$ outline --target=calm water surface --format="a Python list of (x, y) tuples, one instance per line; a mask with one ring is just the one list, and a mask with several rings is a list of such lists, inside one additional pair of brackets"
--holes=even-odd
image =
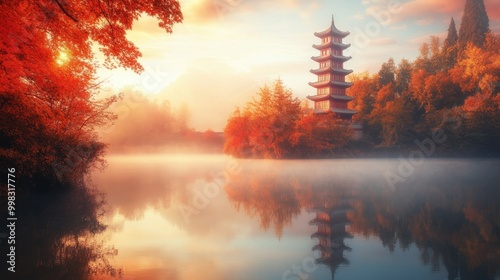
[(400, 160), (315, 160), (299, 161), (234, 160), (224, 156), (138, 156), (112, 156), (108, 158), (109, 167), (103, 172), (92, 174), (94, 184), (105, 193), (108, 210), (104, 220), (108, 227), (103, 233), (108, 243), (113, 245), (118, 252), (109, 262), (121, 270), (125, 279), (500, 279), (500, 191), (498, 187), (500, 176), (500, 160), (458, 160), (428, 159), (416, 166)]

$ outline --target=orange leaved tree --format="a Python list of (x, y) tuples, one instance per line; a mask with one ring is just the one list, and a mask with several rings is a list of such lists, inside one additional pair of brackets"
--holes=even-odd
[(105, 111), (116, 97), (98, 101), (95, 96), (99, 87), (95, 75), (96, 67), (94, 47), (98, 46), (105, 58), (105, 66), (110, 68), (123, 67), (139, 72), (143, 69), (137, 60), (141, 53), (126, 37), (126, 31), (131, 29), (134, 21), (144, 14), (155, 17), (159, 20), (159, 26), (170, 32), (173, 24), (182, 20), (179, 3), (175, 0), (158, 0), (120, 1), (116, 0), (64, 1), (60, 0), (22, 1), (5, 0), (0, 2), (0, 106), (2, 113), (0, 123), (0, 162), (16, 169), (27, 176), (39, 176), (44, 177), (56, 175), (63, 180), (72, 173), (86, 171), (102, 151), (103, 145), (97, 141), (94, 132), (95, 127), (110, 121), (114, 117)]

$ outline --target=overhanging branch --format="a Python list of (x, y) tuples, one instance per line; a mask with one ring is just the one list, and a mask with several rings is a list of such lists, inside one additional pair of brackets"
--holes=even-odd
[(61, 3), (57, 0), (53, 0), (59, 7), (63, 13), (67, 16), (72, 20), (75, 22), (78, 22), (78, 20), (67, 11), (66, 10)]

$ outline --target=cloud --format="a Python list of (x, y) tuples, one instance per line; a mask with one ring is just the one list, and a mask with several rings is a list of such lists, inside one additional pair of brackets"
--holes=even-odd
[(463, 1), (435, 0), (414, 0), (403, 4), (402, 3), (400, 17), (408, 18), (409, 17), (420, 17), (424, 15), (428, 17), (432, 15), (453, 15), (462, 11), (464, 6)]
[[(380, 0), (382, 1), (363, 1), (370, 5), (364, 10), (368, 14), (385, 13), (389, 11), (394, 11), (391, 17), (391, 23), (395, 23), (411, 19), (416, 19), (422, 23), (426, 23), (425, 19), (435, 18), (436, 16), (449, 17), (455, 17), (455, 19), (461, 18), (464, 7), (464, 1), (434, 0), (413, 0), (403, 3), (395, 10), (388, 9), (390, 1)], [(500, 2), (497, 0), (485, 0), (485, 4), (490, 20), (500, 20)]]
[(207, 22), (219, 20), (222, 20), (234, 13), (251, 12), (257, 12), (265, 10), (289, 10), (297, 11), (302, 18), (306, 18), (310, 17), (313, 11), (317, 10), (320, 6), (320, 1), (302, 0), (278, 0), (274, 1), (260, 0), (181, 0), (181, 6), (187, 23), (188, 22)]

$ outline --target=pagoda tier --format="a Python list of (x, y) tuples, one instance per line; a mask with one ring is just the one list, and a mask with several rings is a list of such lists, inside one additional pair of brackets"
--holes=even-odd
[(349, 32), (344, 32), (339, 30), (335, 27), (334, 22), (333, 15), (332, 17), (332, 21), (331, 26), (327, 29), (321, 32), (316, 32), (313, 34), (317, 37), (322, 38), (329, 36), (333, 36), (341, 38), (343, 38), (349, 35), (351, 33)]
[(313, 45), (313, 48), (320, 50), (335, 47), (344, 50), (351, 46), (351, 44), (346, 44), (330, 41), (317, 45)]
[(324, 54), (319, 56), (311, 57), (311, 59), (317, 62), (322, 62), (326, 61), (333, 60), (344, 62), (345, 62), (351, 59), (352, 57), (349, 56), (349, 57), (341, 55), (328, 54)]
[(343, 44), (342, 39), (351, 33), (341, 31), (336, 28), (332, 16), (332, 21), (329, 28), (321, 32), (313, 34), (321, 39), (321, 43), (313, 45), (314, 48), (320, 51), (320, 55), (310, 58), (319, 64), (319, 68), (309, 71), (318, 76), (317, 81), (308, 83), (317, 90), (316, 95), (306, 97), (315, 103), (314, 108), (314, 112), (318, 114), (332, 112), (337, 115), (342, 119), (347, 120), (351, 120), (352, 116), (357, 111), (349, 110), (347, 104), (354, 98), (346, 95), (346, 89), (353, 85), (346, 81), (345, 76), (350, 74), (353, 70), (347, 70), (343, 68), (343, 64), (352, 58), (349, 56), (344, 56), (343, 51), (351, 46), (348, 44)]
[(352, 248), (349, 247), (344, 244), (332, 244), (332, 246), (326, 247), (322, 245), (318, 244), (312, 247), (313, 250), (327, 251), (330, 252), (333, 250), (339, 250), (339, 249), (347, 251), (352, 251)]
[(340, 68), (336, 68), (329, 66), (331, 67), (326, 67), (318, 69), (312, 70), (310, 70), (310, 72), (317, 75), (330, 73), (333, 74), (343, 74), (347, 75), (352, 73), (354, 71)]
[(317, 232), (312, 234), (311, 237), (312, 238), (320, 238), (318, 239), (326, 238), (330, 238), (330, 242), (332, 240), (342, 240), (346, 238), (348, 239), (352, 239), (353, 237), (352, 235), (346, 232), (335, 232), (337, 233), (332, 232), (328, 233), (329, 232), (318, 232), (320, 231)]
[(334, 86), (346, 88), (347, 88), (353, 85), (351, 84), (353, 83), (341, 81), (335, 81), (328, 80), (324, 81), (310, 82), (309, 85), (316, 88), (334, 87)]
[(322, 101), (331, 99), (338, 100), (344, 100), (349, 101), (354, 99), (353, 97), (345, 95), (332, 95), (322, 94), (324, 95), (319, 95), (311, 96), (310, 100), (315, 101)]

